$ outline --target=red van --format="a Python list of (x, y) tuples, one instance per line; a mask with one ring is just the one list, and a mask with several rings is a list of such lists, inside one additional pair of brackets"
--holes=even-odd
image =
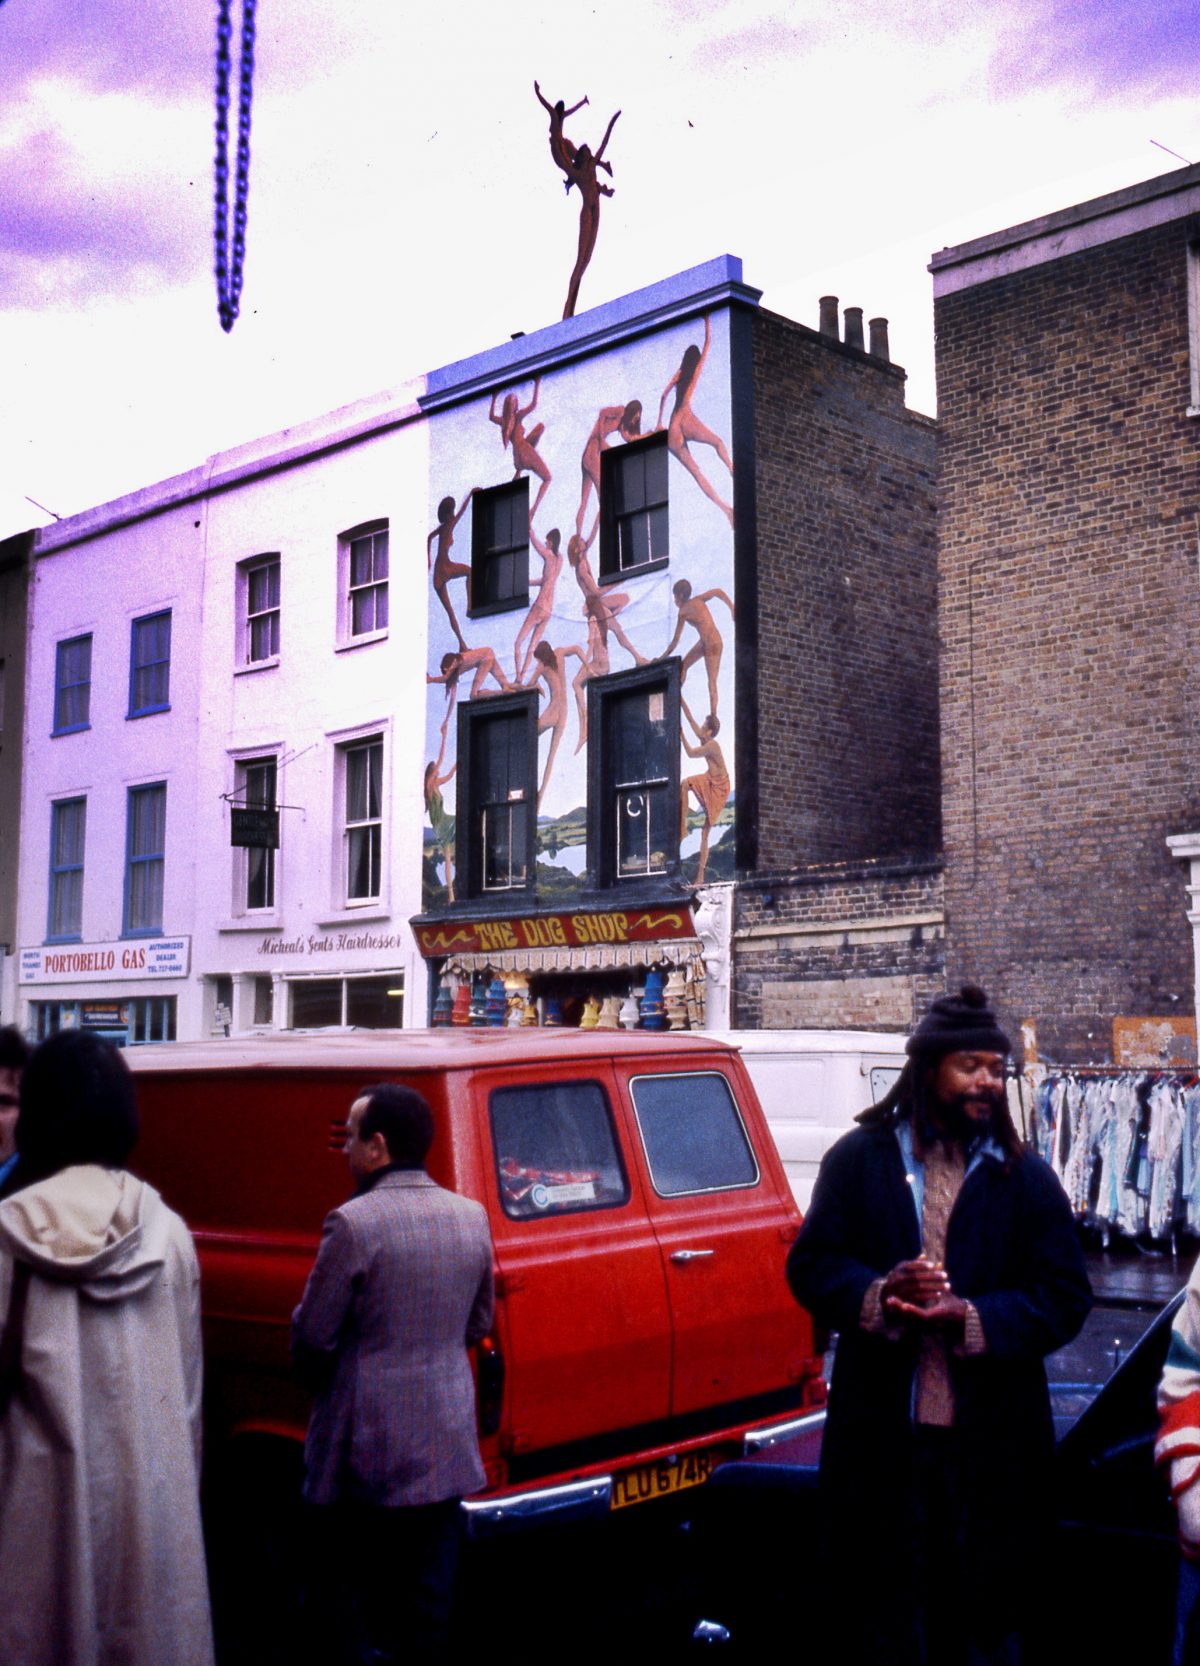
[(573, 1518), (622, 1509), (700, 1484), (717, 1461), (770, 1441), (825, 1397), (810, 1321), (789, 1297), (782, 1266), (801, 1219), (738, 1051), (701, 1036), (594, 1031), (458, 1029), (278, 1035), (129, 1050), (143, 1116), (137, 1167), (190, 1223), (202, 1261), (209, 1455), (228, 1457), (249, 1436), (297, 1448), (309, 1407), (289, 1365), (289, 1324), (315, 1254), (323, 1218), (349, 1194), (342, 1146), (347, 1109), (364, 1086), (387, 1079), (419, 1088), (433, 1108), (437, 1130), (428, 1165), (436, 1180), (485, 1204), (495, 1244), (498, 1296), (494, 1330), (478, 1349), (481, 1441), (489, 1485), (463, 1506), (476, 1539), (533, 1517)]

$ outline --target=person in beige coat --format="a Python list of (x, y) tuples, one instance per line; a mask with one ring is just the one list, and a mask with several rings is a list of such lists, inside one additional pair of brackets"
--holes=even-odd
[(7, 1666), (212, 1666), (213, 1647), (199, 1503), (201, 1353), (197, 1259), (188, 1229), (154, 1190), (123, 1167), (138, 1133), (133, 1081), (117, 1049), (90, 1033), (65, 1030), (37, 1048), (22, 1079), (17, 1141), (26, 1185), (0, 1203), (0, 1659)]

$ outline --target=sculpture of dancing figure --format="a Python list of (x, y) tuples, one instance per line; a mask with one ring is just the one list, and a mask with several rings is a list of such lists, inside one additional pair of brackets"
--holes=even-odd
[(603, 157), (620, 110), (611, 117), (599, 147), (594, 154), (586, 144), (575, 146), (563, 134), (563, 119), (581, 106), (577, 105), (569, 112), (559, 100), (552, 106), (544, 97), (535, 81), (535, 94), (550, 116), (550, 142), (552, 157), (565, 176), (567, 192), (573, 185), (578, 187), (581, 195), (579, 238), (576, 261), (570, 280), (563, 318), (574, 317), (581, 279), (594, 251), (598, 230), (601, 195), (612, 196), (612, 188), (599, 182), (596, 171), (601, 168), (612, 177), (612, 166)]

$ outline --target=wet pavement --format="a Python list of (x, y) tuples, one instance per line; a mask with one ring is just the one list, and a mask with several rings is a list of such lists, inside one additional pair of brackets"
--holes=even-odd
[(1089, 1249), (1086, 1258), (1096, 1303), (1078, 1339), (1046, 1360), (1052, 1381), (1102, 1383), (1163, 1307), (1188, 1280), (1197, 1250), (1192, 1243), (1180, 1244), (1177, 1253), (1145, 1249), (1135, 1244), (1120, 1241), (1107, 1250)]

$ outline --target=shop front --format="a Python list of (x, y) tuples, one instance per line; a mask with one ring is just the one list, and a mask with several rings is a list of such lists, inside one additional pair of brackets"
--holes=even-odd
[(28, 1036), (38, 1042), (62, 1028), (93, 1029), (121, 1047), (177, 1039), (179, 993), (186, 984), (190, 968), (191, 940), (190, 936), (21, 948), (17, 985)]
[(696, 1029), (706, 1024), (707, 971), (703, 945), (689, 901), (658, 908), (567, 912), (412, 921), (417, 944), (430, 969), (430, 1022), (612, 1028)]

